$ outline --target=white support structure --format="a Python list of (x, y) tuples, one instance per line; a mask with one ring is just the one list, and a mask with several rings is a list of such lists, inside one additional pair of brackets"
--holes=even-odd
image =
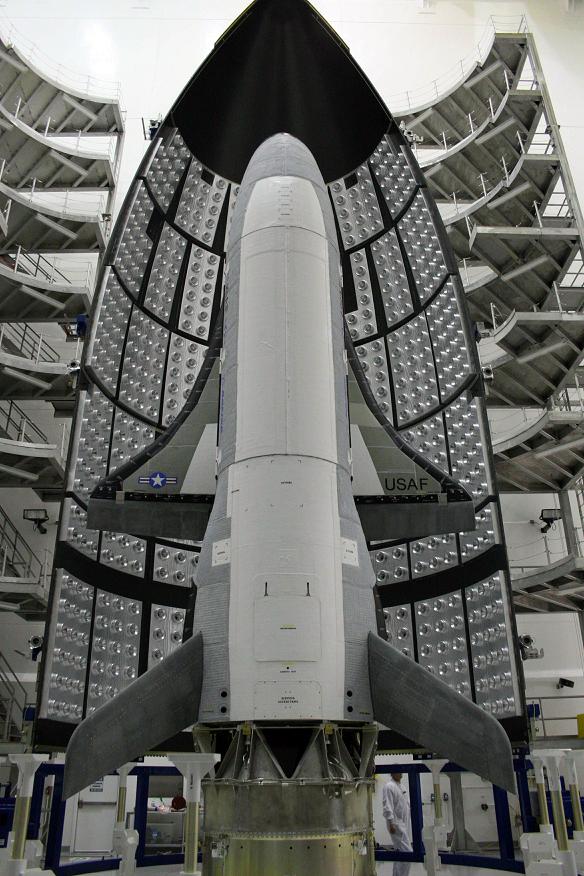
[(139, 839), (138, 831), (126, 828), (125, 817), (127, 790), (127, 776), (135, 764), (128, 763), (118, 769), (119, 780), (116, 819), (113, 835), (113, 850), (115, 855), (120, 858), (119, 873), (123, 876), (133, 876), (136, 869), (136, 855)]
[(434, 810), (434, 824), (423, 827), (422, 835), (425, 849), (424, 863), (428, 876), (434, 876), (441, 868), (440, 849), (447, 848), (447, 830), (444, 820), (442, 805), (440, 782), (441, 771), (448, 761), (444, 759), (435, 759), (424, 763), (432, 772), (433, 782)]
[(16, 800), (13, 823), (13, 828), (9, 836), (7, 845), (6, 856), (0, 865), (0, 876), (21, 876), (28, 871), (28, 863), (27, 851), (32, 855), (33, 863), (37, 855), (36, 845), (27, 848), (27, 833), (35, 774), (40, 765), (48, 760), (49, 756), (44, 754), (21, 753), (8, 755), (8, 761), (18, 767), (19, 775), (16, 790)]
[(573, 839), (568, 841), (570, 849), (574, 854), (576, 861), (578, 872), (584, 872), (584, 823), (582, 812), (576, 761), (581, 752), (573, 751), (567, 751), (564, 755), (562, 767), (562, 773), (569, 788), (572, 806), (573, 820)]
[[(550, 876), (554, 874), (565, 876), (578, 876), (575, 853), (569, 846), (562, 796), (560, 778), (560, 768), (565, 762), (566, 751), (562, 750), (537, 751), (532, 756), (540, 805), (540, 834), (522, 834), (520, 841), (526, 867), (526, 876)], [(551, 798), (554, 823), (554, 827), (550, 826), (547, 809), (546, 776)]]
[(170, 753), (169, 757), (183, 776), (183, 792), (187, 806), (184, 824), (184, 868), (181, 872), (181, 876), (199, 876), (200, 872), (197, 865), (198, 853), (199, 819), (199, 811), (201, 796), (201, 781), (207, 774), (212, 772), (215, 766), (220, 760), (220, 755), (212, 753), (200, 753), (174, 754)]

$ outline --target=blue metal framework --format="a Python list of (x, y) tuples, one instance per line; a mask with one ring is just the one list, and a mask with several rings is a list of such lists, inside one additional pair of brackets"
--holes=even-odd
[[(60, 863), (65, 813), (65, 802), (62, 797), (64, 765), (48, 762), (40, 766), (35, 779), (28, 835), (30, 839), (38, 838), (40, 828), (40, 818), (46, 778), (53, 775), (54, 780), (46, 845), (44, 869), (51, 870), (58, 876), (70, 876), (119, 869), (120, 858), (93, 859), (66, 864)], [(441, 853), (441, 859), (444, 864), (492, 869), (521, 873), (525, 872), (523, 862), (515, 857), (507, 792), (493, 785), (493, 793), (500, 857), (451, 853)], [(423, 820), (421, 774), (430, 771), (423, 759), (409, 763), (397, 763), (378, 765), (377, 774), (404, 773), (408, 778), (411, 812), (413, 852), (408, 853), (376, 848), (376, 861), (398, 861), (423, 862), (425, 852), (422, 838)], [(169, 775), (180, 776), (178, 770), (171, 766), (150, 766), (137, 763), (130, 773), (137, 778), (134, 825), (139, 835), (136, 862), (138, 867), (183, 863), (183, 854), (146, 854), (147, 803), (151, 776)], [(515, 760), (517, 787), (524, 832), (537, 831), (537, 822), (532, 811), (526, 772), (533, 767), (523, 751)], [(449, 762), (442, 770), (446, 773), (465, 771)]]
[[(440, 858), (444, 864), (492, 869), (523, 873), (525, 869), (522, 861), (515, 858), (507, 791), (493, 785), (493, 792), (500, 857), (495, 858), (487, 856), (452, 853), (441, 853)], [(423, 816), (421, 790), (421, 774), (431, 772), (422, 760), (411, 763), (398, 763), (379, 765), (375, 771), (379, 774), (389, 774), (399, 772), (408, 776), (410, 800), (413, 850), (411, 853), (376, 849), (376, 861), (398, 861), (423, 862), (425, 851), (422, 839)], [(515, 761), (518, 784), (521, 788), (519, 796), (524, 831), (536, 829), (532, 813), (527, 785), (526, 771), (532, 765), (522, 757)], [(464, 772), (460, 767), (452, 763), (447, 763), (443, 769), (443, 773)]]

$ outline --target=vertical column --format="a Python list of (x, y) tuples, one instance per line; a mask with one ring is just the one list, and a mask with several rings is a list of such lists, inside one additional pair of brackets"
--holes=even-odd
[(17, 765), (19, 773), (11, 839), (10, 856), (4, 862), (2, 869), (3, 876), (19, 876), (27, 870), (26, 851), (26, 842), (35, 774), (39, 766), (48, 759), (48, 755), (24, 753), (22, 754), (11, 754), (7, 757), (11, 763)]
[(500, 855), (503, 860), (514, 860), (515, 856), (510, 815), (509, 810), (508, 796), (505, 790), (493, 785), (493, 791)]
[(441, 867), (441, 862), (439, 850), (446, 847), (446, 829), (444, 822), (440, 781), (441, 771), (448, 761), (444, 759), (437, 759), (425, 762), (432, 774), (433, 779), (434, 803), (434, 825), (425, 827), (423, 831), (423, 837), (426, 852), (424, 862), (428, 876), (433, 876)]
[(572, 806), (574, 831), (576, 833), (584, 833), (584, 821), (582, 811), (578, 778), (575, 757), (573, 753), (566, 753), (564, 757), (564, 763), (568, 779), (569, 788)]
[(551, 827), (547, 802), (546, 786), (543, 765), (540, 761), (534, 758), (533, 763), (539, 807), (539, 826), (541, 832), (551, 832)]
[(578, 544), (570, 499), (570, 491), (562, 490), (558, 493), (560, 509), (562, 514), (562, 521), (566, 543), (568, 553), (574, 556), (578, 556)]
[(113, 836), (113, 845), (114, 853), (121, 859), (119, 871), (122, 876), (130, 876), (135, 872), (136, 864), (136, 855), (140, 838), (137, 829), (126, 829), (125, 823), (126, 817), (127, 777), (134, 765), (133, 763), (128, 763), (118, 769), (119, 780), (116, 819)]
[(54, 779), (51, 800), (51, 806), (46, 845), (44, 869), (56, 872), (59, 867), (62, 843), (66, 806), (66, 801), (62, 800), (64, 770), (63, 763), (54, 766)]
[(169, 754), (169, 757), (184, 777), (184, 795), (187, 806), (184, 825), (184, 867), (182, 873), (186, 876), (194, 876), (199, 873), (197, 868), (198, 848), (200, 796), (202, 778), (213, 769), (220, 759), (220, 755), (212, 753), (191, 753), (187, 754)]
[(458, 771), (447, 773), (450, 781), (453, 822), (453, 835), (451, 843), (451, 852), (468, 851), (480, 851), (479, 846), (466, 828), (462, 784), (462, 773)]

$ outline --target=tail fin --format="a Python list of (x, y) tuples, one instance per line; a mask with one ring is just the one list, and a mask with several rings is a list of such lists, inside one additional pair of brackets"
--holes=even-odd
[(454, 691), (410, 658), (405, 656), (377, 635), (369, 633), (369, 673), (374, 715), (376, 720), (490, 782), (512, 793), (516, 793), (511, 745), (499, 722), (472, 702)]
[(113, 699), (102, 706), (80, 724), (73, 733), (67, 748), (64, 779), (64, 797), (69, 797), (85, 788), (99, 778), (163, 742), (197, 721), (203, 674), (203, 637), (199, 632), (159, 664), (141, 676)]

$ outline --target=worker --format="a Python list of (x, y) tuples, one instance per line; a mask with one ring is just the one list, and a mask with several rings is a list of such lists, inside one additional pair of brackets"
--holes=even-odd
[(171, 810), (176, 812), (180, 811), (184, 811), (186, 808), (186, 802), (185, 798), (181, 795), (176, 795), (173, 799), (171, 803)]
[(78, 338), (85, 338), (87, 333), (88, 325), (88, 313), (81, 313), (76, 316), (75, 321), (75, 333)]
[[(401, 785), (402, 773), (392, 773), (390, 779), (384, 786), (382, 796), (383, 813), (394, 849), (401, 852), (413, 852), (410, 838), (410, 806), (406, 789)], [(408, 876), (411, 864), (409, 861), (395, 861), (393, 868), (393, 876)]]

